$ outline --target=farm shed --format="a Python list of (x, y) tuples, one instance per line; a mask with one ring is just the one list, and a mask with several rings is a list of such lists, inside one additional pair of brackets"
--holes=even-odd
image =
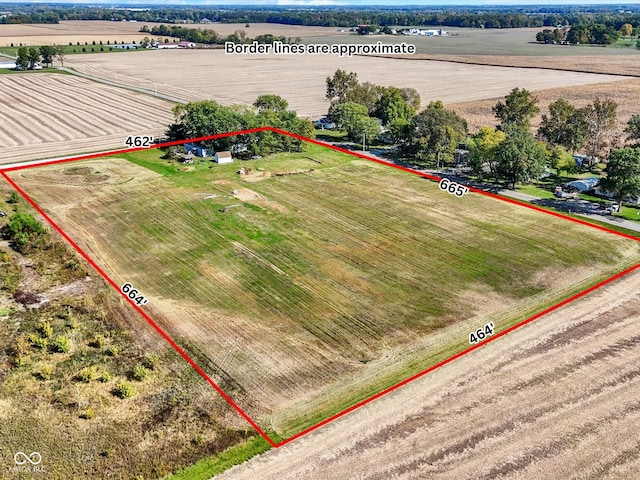
[(215, 152), (215, 162), (221, 164), (225, 164), (232, 163), (233, 159), (231, 153), (228, 151), (223, 151), (219, 152)]

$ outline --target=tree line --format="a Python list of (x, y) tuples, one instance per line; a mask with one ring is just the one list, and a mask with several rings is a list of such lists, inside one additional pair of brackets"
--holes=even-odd
[[(314, 127), (311, 121), (299, 118), (295, 112), (288, 109), (288, 101), (276, 95), (260, 95), (250, 108), (236, 105), (226, 107), (210, 100), (190, 103), (186, 105), (177, 105), (173, 110), (175, 122), (170, 125), (166, 133), (170, 141), (182, 140), (230, 132), (246, 130), (264, 126), (279, 128), (312, 139), (314, 135)], [(263, 155), (286, 151), (301, 151), (303, 147), (302, 141), (292, 137), (278, 134), (270, 131), (262, 131), (253, 133), (220, 138), (201, 142), (204, 147), (217, 151), (235, 151), (246, 156)]]
[(592, 23), (590, 24), (580, 24), (567, 28), (544, 29), (536, 34), (536, 41), (542, 43), (561, 43), (565, 42), (571, 44), (590, 44), (609, 45), (617, 42), (620, 37), (627, 38), (637, 35), (640, 30), (629, 23), (623, 23), (617, 31), (612, 25), (607, 25), (599, 23)]
[(54, 57), (58, 59), (63, 67), (66, 54), (66, 50), (64, 46), (58, 45), (53, 46), (29, 47), (23, 46), (18, 49), (15, 65), (16, 64), (15, 70), (34, 70), (41, 62), (45, 68), (52, 66)]
[(623, 23), (629, 23), (636, 27), (640, 24), (640, 15), (636, 6), (625, 6), (625, 12), (620, 12), (615, 6), (558, 6), (552, 7), (520, 6), (442, 7), (347, 7), (327, 6), (311, 9), (293, 6), (245, 7), (227, 6), (223, 9), (214, 7), (149, 7), (138, 11), (124, 8), (49, 6), (33, 5), (9, 5), (5, 8), (12, 13), (0, 19), (0, 23), (57, 23), (63, 20), (108, 20), (112, 21), (133, 20), (142, 22), (171, 23), (187, 22), (200, 23), (204, 21), (227, 23), (277, 23), (281, 24), (338, 27), (349, 27), (361, 24), (371, 24), (383, 26), (411, 25), (416, 26), (436, 25), (453, 27), (494, 28), (509, 28), (538, 27), (587, 23), (600, 23), (618, 30)]
[[(383, 126), (387, 131), (388, 140), (394, 143), (401, 157), (426, 166), (437, 167), (453, 163), (456, 153), (463, 144), (469, 152), (468, 164), (476, 176), (503, 183), (514, 189), (517, 182), (528, 182), (541, 177), (547, 168), (573, 173), (597, 161), (608, 161), (607, 169), (608, 175), (601, 183), (603, 189), (614, 193), (619, 200), (632, 194), (640, 195), (640, 190), (634, 191), (631, 185), (640, 184), (640, 144), (624, 146), (628, 142), (640, 141), (640, 114), (632, 115), (622, 136), (616, 132), (618, 103), (609, 98), (595, 98), (592, 103), (580, 108), (561, 98), (550, 104), (548, 113), (543, 114), (539, 128), (535, 134), (531, 132), (531, 121), (540, 111), (537, 98), (528, 90), (515, 88), (492, 108), (497, 122), (497, 127), (484, 126), (477, 133), (469, 134), (466, 121), (439, 101), (431, 102), (420, 112), (420, 97), (415, 90), (376, 86), (367, 82), (360, 84), (356, 73), (337, 70), (334, 75), (326, 79), (326, 98), (331, 101), (328, 114), (353, 142), (375, 138)], [(585, 162), (579, 166), (573, 155), (579, 152), (585, 152)]]
[(259, 35), (254, 38), (249, 37), (244, 30), (239, 30), (227, 36), (222, 36), (213, 30), (209, 29), (202, 29), (173, 25), (169, 26), (163, 24), (149, 28), (145, 24), (140, 30), (140, 32), (158, 36), (179, 38), (185, 41), (204, 44), (224, 44), (225, 42), (244, 43), (251, 43), (255, 41), (262, 44), (271, 44), (277, 41), (284, 43), (290, 43), (299, 42), (300, 38), (291, 39), (291, 37), (277, 36), (270, 34)]

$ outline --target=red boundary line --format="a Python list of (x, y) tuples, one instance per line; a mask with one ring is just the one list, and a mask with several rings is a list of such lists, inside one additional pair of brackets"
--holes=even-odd
[[(141, 147), (102, 152), (26, 165), (4, 168), (0, 167), (0, 173), (11, 186), (26, 199), (37, 212), (124, 298), (233, 408), (274, 448), (281, 447), (395, 390), (485, 345), (602, 287), (640, 268), (640, 264), (635, 265), (516, 324), (503, 331), (444, 360), (318, 423), (280, 442), (273, 441), (198, 365), (131, 299), (121, 291), (121, 289), (27, 194), (6, 174), (10, 172), (75, 161), (85, 160), (149, 149)], [(272, 127), (257, 128), (153, 145), (148, 148), (158, 148), (264, 131), (271, 131), (331, 149), (439, 182), (441, 177), (418, 171), (360, 153)], [(640, 242), (640, 238), (597, 225), (553, 211), (475, 188), (469, 187), (471, 191), (513, 204), (524, 207)]]

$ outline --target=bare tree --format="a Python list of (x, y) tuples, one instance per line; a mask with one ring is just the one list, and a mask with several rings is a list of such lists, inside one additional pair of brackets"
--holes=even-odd
[(56, 58), (60, 61), (62, 67), (64, 67), (64, 59), (66, 54), (65, 51), (65, 47), (62, 45), (55, 45), (54, 48)]

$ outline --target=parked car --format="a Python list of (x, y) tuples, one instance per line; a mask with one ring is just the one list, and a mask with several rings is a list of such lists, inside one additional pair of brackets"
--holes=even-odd
[(0, 217), (6, 217), (7, 215), (7, 213), (3, 211), (0, 211)]
[(336, 128), (336, 124), (325, 117), (323, 117), (315, 122), (315, 124), (316, 128), (325, 129), (331, 130)]

